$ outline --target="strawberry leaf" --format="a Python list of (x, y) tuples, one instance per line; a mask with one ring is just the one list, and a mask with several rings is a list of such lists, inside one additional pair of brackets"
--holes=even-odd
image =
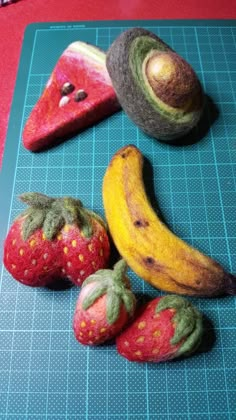
[(117, 320), (119, 316), (120, 312), (121, 300), (120, 296), (115, 293), (111, 288), (107, 293), (107, 297), (106, 314), (107, 321), (109, 325), (110, 325), (114, 324)]
[(174, 295), (168, 295), (160, 299), (156, 308), (156, 314), (166, 309), (175, 309), (176, 312), (173, 318), (174, 323), (176, 324), (175, 333), (171, 341), (171, 345), (176, 345), (184, 340), (180, 347), (178, 351), (178, 355), (186, 353), (191, 353), (195, 349), (197, 344), (201, 341), (203, 327), (202, 326), (202, 317), (199, 311), (186, 299), (180, 296)]
[(92, 219), (86, 210), (81, 210), (78, 212), (77, 223), (86, 238), (90, 238), (92, 235), (93, 234)]
[(60, 206), (62, 214), (67, 224), (73, 224), (77, 222), (78, 220), (78, 214), (81, 208), (82, 208), (82, 204), (80, 200), (76, 200), (71, 197), (64, 197), (61, 199), (59, 199), (57, 204)]
[(105, 294), (107, 290), (107, 288), (106, 286), (102, 286), (98, 284), (99, 285), (95, 285), (94, 287), (84, 299), (82, 303), (82, 307), (85, 311), (86, 310), (91, 306), (94, 304), (97, 299)]
[(28, 205), (28, 206), (40, 209), (43, 209), (50, 208), (50, 207), (55, 200), (56, 199), (47, 196), (43, 194), (35, 192), (28, 192), (21, 194), (19, 197), (21, 200), (22, 201)]
[(101, 270), (97, 270), (94, 274), (92, 274), (86, 278), (87, 279), (83, 282), (82, 287), (90, 283), (100, 282), (99, 283), (107, 287), (109, 286), (110, 280), (112, 276), (113, 271), (109, 269), (99, 269)]
[(30, 209), (27, 211), (27, 215), (28, 214), (25, 219), (22, 226), (22, 232), (23, 240), (25, 241), (33, 234), (36, 229), (40, 229), (43, 225), (46, 214), (45, 210), (40, 209), (36, 210), (37, 209)]
[(118, 283), (119, 284), (123, 285), (123, 281), (125, 274), (127, 270), (127, 264), (124, 259), (121, 259), (114, 265), (113, 276), (114, 281)]
[(196, 322), (195, 316), (196, 314), (195, 313), (190, 306), (186, 307), (179, 310), (178, 311), (174, 317), (174, 322), (176, 323), (176, 327), (174, 336), (171, 341), (171, 344), (175, 345), (179, 343), (182, 339), (189, 336), (194, 330)]
[(200, 344), (202, 336), (203, 327), (202, 318), (201, 314), (197, 311), (195, 311), (196, 313), (195, 323), (193, 331), (189, 335), (180, 347), (177, 352), (178, 356), (180, 356), (184, 354), (190, 354), (194, 352), (198, 347)]
[[(115, 265), (113, 270), (109, 269), (101, 269), (96, 272), (88, 277), (83, 283), (83, 288), (88, 284), (93, 283), (97, 284), (99, 288), (98, 290), (103, 287), (107, 295), (107, 299), (106, 312), (107, 322), (111, 325), (118, 319), (120, 312), (120, 307), (122, 303), (123, 303), (127, 312), (130, 316), (133, 314), (136, 304), (136, 300), (134, 295), (127, 287), (127, 282), (125, 279), (125, 273), (127, 269), (127, 265), (124, 260), (119, 260)], [(87, 304), (87, 297), (86, 302)]]
[(60, 213), (56, 213), (55, 210), (50, 210), (52, 211), (47, 212), (43, 226), (43, 231), (45, 235), (48, 240), (52, 240), (56, 235), (61, 228), (62, 228), (65, 223), (64, 219)]
[(93, 218), (105, 228), (103, 229), (106, 229), (107, 231), (108, 227), (108, 226), (106, 222), (104, 221), (102, 217), (101, 217), (96, 213), (91, 210), (87, 210), (87, 212), (89, 215), (89, 216)]
[(134, 312), (136, 304), (136, 301), (134, 296), (132, 292), (126, 289), (124, 289), (126, 290), (122, 293), (121, 298), (123, 302), (127, 312), (128, 312), (130, 316), (132, 316)]

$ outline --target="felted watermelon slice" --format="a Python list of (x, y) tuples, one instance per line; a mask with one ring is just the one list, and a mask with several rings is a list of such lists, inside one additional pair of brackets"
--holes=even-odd
[(105, 53), (98, 48), (92, 45), (78, 41), (69, 45), (59, 59), (49, 79), (42, 95), (34, 107), (25, 125), (23, 133), (23, 143), (26, 149), (33, 151), (37, 151), (56, 144), (70, 135), (82, 130), (119, 110), (120, 106), (107, 71), (105, 61), (106, 57)]

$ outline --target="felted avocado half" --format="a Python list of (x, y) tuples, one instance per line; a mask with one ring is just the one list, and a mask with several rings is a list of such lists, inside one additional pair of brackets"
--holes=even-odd
[(198, 122), (201, 116), (204, 104), (204, 95), (200, 83), (194, 70), (185, 60), (154, 34), (142, 28), (132, 28), (122, 33), (113, 43), (107, 52), (106, 65), (120, 104), (131, 119), (146, 133), (163, 141), (170, 141), (181, 137), (192, 129)]

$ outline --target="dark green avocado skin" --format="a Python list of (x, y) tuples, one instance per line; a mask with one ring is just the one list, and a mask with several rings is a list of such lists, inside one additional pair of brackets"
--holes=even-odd
[(122, 108), (134, 123), (142, 129), (146, 133), (151, 136), (156, 138), (161, 141), (171, 142), (181, 137), (189, 132), (193, 127), (197, 125), (202, 113), (204, 105), (204, 96), (201, 88), (201, 104), (197, 113), (196, 111), (194, 117), (189, 123), (176, 123), (161, 115), (153, 108), (134, 79), (129, 63), (129, 54), (130, 46), (134, 39), (141, 36), (148, 36), (161, 43), (170, 51), (173, 52), (171, 48), (153, 33), (142, 28), (132, 28), (122, 33), (112, 44), (107, 52), (106, 61), (106, 66), (119, 101)]

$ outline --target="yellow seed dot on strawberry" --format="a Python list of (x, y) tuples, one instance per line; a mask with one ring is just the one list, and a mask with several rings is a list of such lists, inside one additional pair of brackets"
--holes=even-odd
[(70, 225), (66, 224), (64, 227), (64, 231), (67, 232), (69, 232), (71, 228)]
[(84, 260), (84, 258), (83, 254), (79, 254), (78, 257), (81, 262), (85, 261)]
[(143, 336), (141, 336), (137, 338), (136, 341), (138, 343), (143, 343), (145, 339), (145, 337)]
[(141, 330), (145, 328), (146, 324), (146, 322), (145, 321), (141, 321), (140, 323), (139, 321), (138, 328), (139, 329)]
[(47, 271), (48, 269), (47, 265), (46, 267), (45, 265), (43, 268), (44, 271)]
[(69, 267), (73, 266), (72, 265), (72, 264), (69, 260), (67, 263), (68, 268)]
[(27, 268), (24, 272), (24, 275), (27, 276), (28, 275), (28, 271)]
[(142, 354), (143, 353), (139, 350), (134, 353), (136, 356), (141, 356)]
[(127, 341), (125, 341), (124, 344), (127, 348), (129, 346), (129, 342)]
[(104, 333), (106, 330), (105, 326), (104, 328), (103, 326), (100, 330), (101, 333)]
[(104, 253), (102, 248), (101, 248), (99, 253), (101, 257), (102, 257)]
[(80, 325), (83, 329), (84, 328), (86, 327), (86, 322), (84, 321), (82, 321)]
[(76, 240), (72, 240), (71, 244), (73, 248), (74, 246), (74, 249), (77, 245), (77, 241)]
[(59, 242), (62, 238), (62, 234), (58, 234), (57, 236), (57, 240), (59, 240)]
[(93, 331), (89, 331), (89, 336), (91, 337), (93, 335)]
[(34, 239), (33, 238), (30, 242), (30, 247), (34, 247), (36, 243), (36, 240)]
[(103, 236), (101, 235), (100, 234), (99, 239), (102, 243), (103, 241)]
[(42, 240), (46, 240), (46, 236), (43, 232), (42, 236)]
[(156, 348), (152, 350), (153, 355), (154, 354), (158, 354), (159, 353), (159, 349), (157, 348)]
[(13, 247), (16, 243), (16, 239), (12, 240), (12, 242)]
[(83, 333), (81, 332), (78, 334), (81, 336), (83, 336)]
[(63, 250), (66, 255), (68, 252), (68, 247), (64, 247)]
[(94, 249), (93, 244), (90, 243), (88, 246), (88, 249), (91, 253)]
[(90, 323), (94, 325), (96, 322), (96, 320), (92, 319), (91, 319)]
[(84, 270), (80, 270), (80, 274), (82, 277), (85, 273), (85, 271)]
[(36, 265), (37, 262), (36, 259), (32, 259), (31, 261), (32, 265)]
[(153, 333), (153, 337), (159, 337), (161, 334), (160, 330), (155, 330)]
[(44, 259), (46, 260), (48, 258), (48, 254), (46, 252), (43, 256)]
[(64, 268), (62, 268), (61, 271), (64, 275), (65, 273), (66, 272)]
[(24, 250), (22, 249), (20, 249), (19, 253), (22, 257), (24, 254)]
[(15, 269), (17, 267), (15, 266), (17, 265), (13, 264), (11, 265), (12, 269)]
[(154, 319), (160, 318), (160, 314), (158, 313), (154, 315), (153, 318), (156, 318)]
[(92, 265), (95, 269), (96, 265), (96, 262), (94, 261), (92, 261)]

